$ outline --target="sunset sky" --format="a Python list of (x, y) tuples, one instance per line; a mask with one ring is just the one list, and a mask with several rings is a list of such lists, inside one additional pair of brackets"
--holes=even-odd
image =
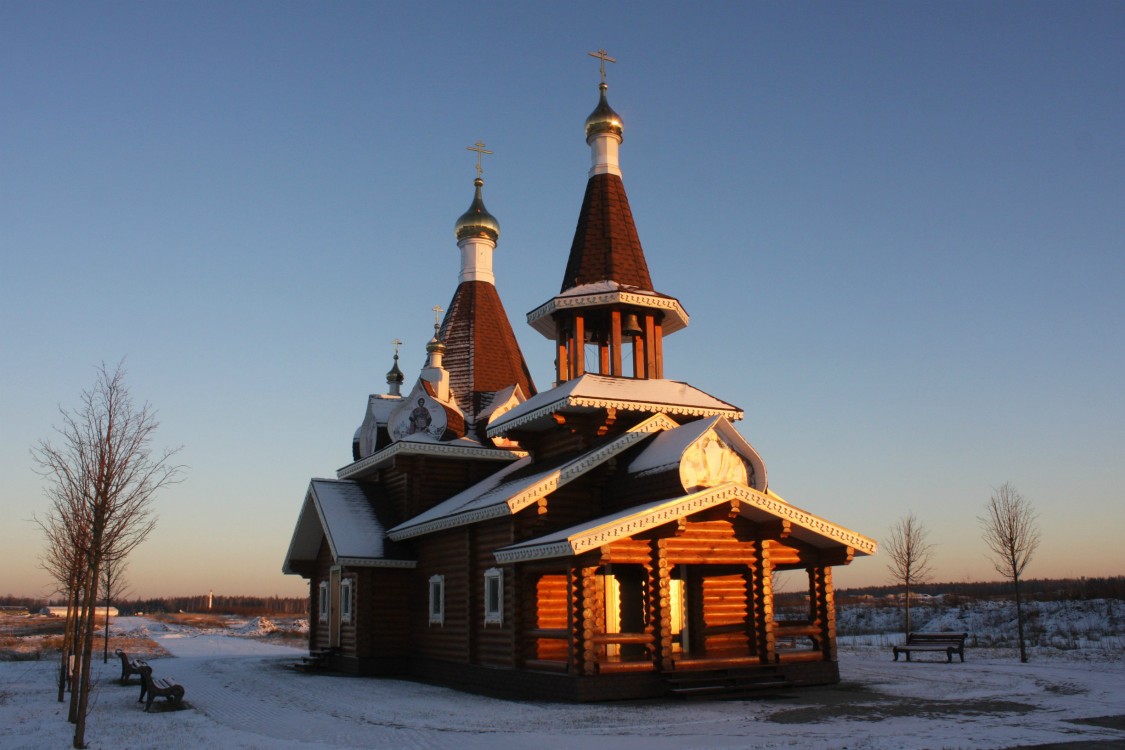
[[(455, 3), (271, 2), (0, 2), (0, 594), (49, 595), (53, 587), (37, 565), (43, 539), (29, 519), (47, 507), (29, 451), (94, 382), (96, 365), (124, 360), (133, 396), (159, 411), (156, 447), (181, 445), (186, 480), (157, 498), (158, 528), (134, 556), (127, 576), (134, 597), (202, 593), (302, 595), (308, 586), (280, 570), (309, 480), (345, 466), (369, 393), (383, 392), (396, 336), (409, 386), (421, 368), (436, 306), (450, 302), (460, 265), (452, 226), (471, 201), (476, 157), (465, 147), (484, 140), (484, 201), (502, 227), (494, 262), (498, 288), (539, 389), (551, 387), (553, 345), (526, 325), (526, 313), (558, 293), (590, 163), (582, 123), (597, 103), (598, 65), (586, 52), (607, 49), (609, 101), (625, 122), (622, 173), (656, 289), (682, 301), (692, 325), (667, 339), (665, 373), (746, 410), (739, 429), (766, 461), (771, 488), (794, 505), (881, 541), (895, 520), (913, 510), (930, 531), (937, 581), (996, 580), (976, 522), (993, 488), (1012, 482), (1039, 509), (1042, 543), (1027, 576), (1125, 575), (1125, 4), (1118, 2)], [(878, 555), (835, 570), (837, 587), (890, 582)]]

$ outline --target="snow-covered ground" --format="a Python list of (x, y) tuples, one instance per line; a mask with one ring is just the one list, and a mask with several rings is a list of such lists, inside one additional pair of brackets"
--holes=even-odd
[[(1030, 664), (1020, 664), (1011, 650), (969, 649), (965, 664), (936, 661), (894, 662), (883, 645), (841, 644), (841, 685), (790, 691), (752, 700), (678, 702), (674, 700), (582, 705), (503, 701), (405, 681), (298, 673), (286, 667), (304, 652), (251, 637), (255, 626), (216, 631), (161, 624), (144, 618), (119, 618), (114, 629), (149, 635), (173, 656), (151, 659), (156, 675), (172, 676), (186, 687), (186, 710), (143, 713), (136, 684), (118, 686), (119, 663), (96, 664), (97, 683), (87, 733), (89, 747), (122, 750), (145, 748), (396, 748), (454, 748), (468, 750), (611, 748), (618, 750), (665, 750), (693, 748), (826, 748), (837, 749), (1008, 748), (1049, 743), (1115, 741), (1125, 748), (1125, 661), (1120, 654), (1083, 650), (1036, 656)], [(73, 727), (65, 721), (65, 706), (55, 701), (53, 680), (56, 661), (0, 662), (0, 748), (70, 747)], [(1116, 717), (1097, 724), (1083, 720)]]

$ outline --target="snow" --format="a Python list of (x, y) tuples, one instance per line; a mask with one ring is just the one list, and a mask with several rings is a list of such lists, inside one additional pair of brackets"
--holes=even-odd
[[(504, 701), (407, 681), (300, 673), (286, 668), (305, 652), (247, 636), (268, 629), (262, 619), (223, 629), (203, 630), (137, 618), (120, 618), (115, 624), (120, 631), (151, 637), (173, 656), (148, 659), (157, 675), (171, 676), (186, 687), (185, 710), (142, 713), (136, 685), (118, 686), (119, 664), (96, 662), (96, 686), (86, 735), (91, 748), (353, 748), (416, 748), (453, 747), (466, 750), (597, 748), (658, 750), (724, 748), (804, 748), (842, 750), (919, 750), (923, 748), (1007, 748), (1045, 743), (1125, 739), (1125, 656), (1120, 647), (1091, 654), (1083, 650), (1036, 649), (1029, 664), (1020, 664), (1010, 649), (968, 649), (964, 665), (920, 658), (910, 663), (892, 661), (889, 647), (862, 644), (867, 635), (844, 637), (840, 655), (841, 685), (787, 691), (752, 700), (682, 702), (670, 700), (581, 705)], [(0, 748), (69, 747), (73, 735), (62, 705), (54, 701), (54, 660), (0, 662)], [(1114, 727), (1081, 721), (1118, 716)]]

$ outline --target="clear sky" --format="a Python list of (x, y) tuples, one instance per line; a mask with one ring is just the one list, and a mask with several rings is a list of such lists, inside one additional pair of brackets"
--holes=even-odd
[[(94, 381), (96, 364), (125, 359), (132, 394), (159, 411), (158, 447), (181, 445), (187, 480), (158, 497), (159, 527), (131, 561), (133, 594), (303, 594), (304, 582), (279, 572), (309, 479), (345, 466), (369, 393), (383, 392), (396, 336), (408, 380), (418, 376), (436, 305), (449, 303), (460, 268), (452, 224), (471, 202), (475, 140), (487, 143), (485, 201), (502, 228), (495, 260), (498, 287), (539, 388), (551, 386), (553, 346), (526, 325), (525, 314), (558, 292), (590, 164), (582, 126), (597, 100), (598, 62), (585, 54), (603, 47), (620, 62), (608, 66), (609, 102), (624, 119), (623, 174), (656, 289), (679, 298), (693, 320), (666, 342), (666, 373), (745, 409), (739, 428), (766, 460), (771, 487), (793, 504), (879, 540), (910, 510), (930, 529), (939, 580), (993, 580), (976, 521), (993, 488), (1010, 480), (1040, 511), (1043, 540), (1028, 576), (1125, 575), (1125, 4), (1118, 2), (454, 3), (0, 2), (0, 594), (47, 594), (51, 589), (36, 563), (42, 540), (28, 519), (46, 506), (28, 451)], [(876, 556), (836, 570), (837, 586), (887, 582), (886, 561)]]

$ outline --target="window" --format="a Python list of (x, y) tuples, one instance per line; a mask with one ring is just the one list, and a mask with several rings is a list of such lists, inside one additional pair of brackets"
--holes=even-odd
[(491, 568), (484, 573), (484, 598), (485, 624), (496, 624), (501, 625), (503, 621), (503, 570), (496, 568)]
[(353, 579), (346, 579), (341, 582), (340, 588), (341, 612), (341, 620), (344, 622), (351, 622), (353, 608), (352, 603)]
[(327, 581), (320, 581), (318, 589), (318, 618), (319, 622), (327, 622), (329, 617), (330, 602), (329, 591), (329, 586)]
[(429, 623), (441, 625), (444, 623), (444, 576), (440, 575), (434, 575), (429, 580)]

